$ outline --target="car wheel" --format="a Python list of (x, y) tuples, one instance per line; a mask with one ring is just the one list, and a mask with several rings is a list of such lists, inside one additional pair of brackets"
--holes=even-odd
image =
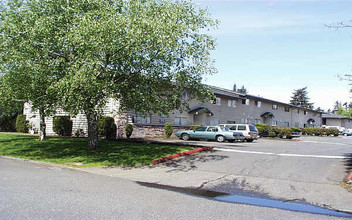
[(190, 135), (188, 134), (182, 134), (181, 136), (182, 140), (185, 140), (186, 141), (190, 139)]
[(253, 142), (255, 140), (253, 139), (248, 139), (245, 141), (249, 142)]
[(216, 137), (216, 140), (219, 142), (224, 142), (226, 139), (224, 136), (220, 135)]

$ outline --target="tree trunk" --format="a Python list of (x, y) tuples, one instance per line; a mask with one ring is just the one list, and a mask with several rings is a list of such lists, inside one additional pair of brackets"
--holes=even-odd
[(88, 150), (95, 150), (98, 146), (98, 130), (97, 119), (97, 115), (93, 113), (86, 113), (87, 117), (88, 125)]
[(45, 116), (44, 109), (40, 109), (39, 112), (40, 121), (39, 136), (39, 140), (41, 141), (46, 139), (46, 129)]

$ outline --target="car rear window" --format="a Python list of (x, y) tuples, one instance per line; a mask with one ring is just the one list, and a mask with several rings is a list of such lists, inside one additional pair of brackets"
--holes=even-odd
[(197, 131), (206, 131), (207, 127), (200, 127), (195, 130)]
[(258, 132), (257, 128), (253, 125), (249, 125), (250, 132), (251, 131), (253, 131)]
[(241, 131), (245, 131), (246, 130), (246, 126), (244, 125), (238, 125), (238, 130)]

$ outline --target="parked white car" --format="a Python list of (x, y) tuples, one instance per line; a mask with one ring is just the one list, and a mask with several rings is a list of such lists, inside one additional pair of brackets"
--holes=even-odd
[(222, 127), (226, 127), (228, 128), (232, 131), (241, 132), (244, 136), (246, 141), (248, 142), (252, 142), (257, 139), (258, 135), (258, 131), (256, 127), (256, 126), (248, 124), (221, 124), (218, 126)]

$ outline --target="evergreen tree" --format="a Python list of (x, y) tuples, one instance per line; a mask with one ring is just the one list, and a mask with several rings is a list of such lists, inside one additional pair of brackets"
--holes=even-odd
[(248, 91), (244, 86), (243, 84), (242, 86), (239, 90), (238, 88), (237, 91), (238, 93), (247, 94), (248, 92)]
[(305, 88), (302, 88), (294, 90), (293, 95), (291, 98), (290, 103), (290, 104), (298, 106), (312, 109), (314, 104), (308, 101), (310, 100), (308, 96), (307, 87), (303, 87)]

